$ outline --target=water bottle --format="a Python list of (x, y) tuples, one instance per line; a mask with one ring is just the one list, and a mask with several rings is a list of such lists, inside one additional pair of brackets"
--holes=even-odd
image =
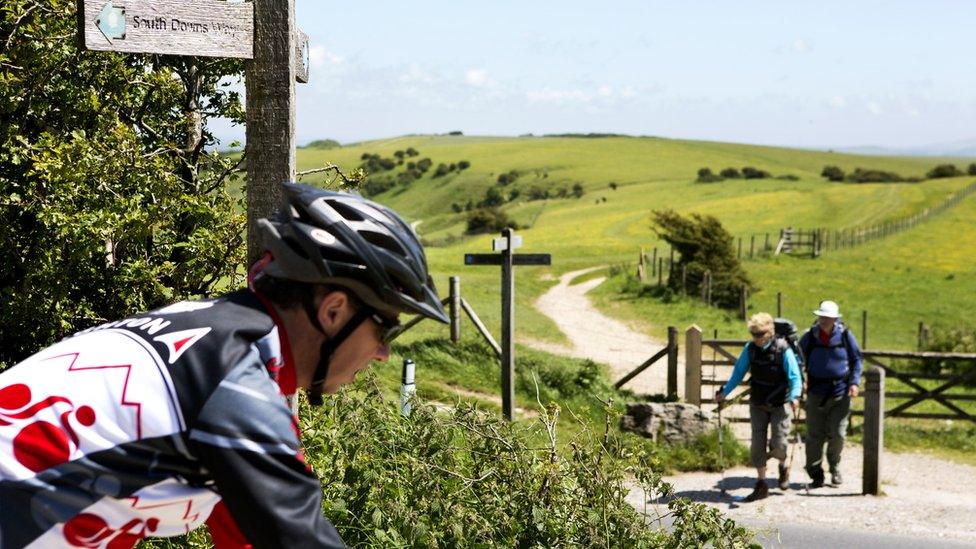
[(413, 360), (404, 358), (402, 372), (402, 378), (400, 394), (400, 407), (402, 415), (409, 417), (411, 410), (410, 398), (416, 393), (415, 378), (415, 364)]

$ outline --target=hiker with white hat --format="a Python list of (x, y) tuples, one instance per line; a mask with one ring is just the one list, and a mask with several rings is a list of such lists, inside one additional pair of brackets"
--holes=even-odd
[(858, 396), (862, 366), (861, 352), (854, 336), (842, 322), (838, 303), (825, 299), (813, 313), (818, 319), (800, 339), (800, 348), (804, 354), (808, 380), (807, 397), (805, 406), (807, 431), (806, 452), (806, 469), (812, 481), (811, 487), (816, 488), (825, 484), (823, 464), (825, 442), (827, 462), (831, 475), (831, 484), (839, 485), (844, 481), (839, 467), (850, 413), (851, 399)]

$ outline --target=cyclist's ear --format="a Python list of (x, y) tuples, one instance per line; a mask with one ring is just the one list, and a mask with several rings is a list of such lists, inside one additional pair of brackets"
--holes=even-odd
[(353, 307), (348, 295), (343, 290), (334, 290), (324, 295), (319, 302), (317, 309), (318, 319), (324, 330), (330, 336), (338, 332), (348, 319), (352, 317), (354, 313)]

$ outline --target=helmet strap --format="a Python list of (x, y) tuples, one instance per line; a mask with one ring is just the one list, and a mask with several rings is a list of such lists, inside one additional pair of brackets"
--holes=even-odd
[[(322, 404), (322, 393), (329, 370), (332, 357), (341, 344), (367, 319), (374, 313), (370, 307), (364, 306), (357, 311), (335, 335), (321, 344), (319, 361), (314, 374), (312, 383), (308, 392), (308, 398), (310, 403), (317, 406)], [(307, 305), (306, 310), (313, 324), (320, 332), (325, 333), (316, 315), (312, 314), (313, 307)]]

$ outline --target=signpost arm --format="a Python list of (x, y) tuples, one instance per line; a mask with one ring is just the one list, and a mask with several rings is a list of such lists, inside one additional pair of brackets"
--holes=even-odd
[(513, 243), (513, 232), (511, 228), (506, 228), (502, 234), (509, 244), (502, 252), (502, 279), (501, 283), (502, 311), (502, 345), (501, 372), (503, 413), (505, 418), (510, 421), (513, 419), (514, 388), (514, 281), (512, 241)]
[(261, 251), (257, 236), (257, 220), (275, 214), (281, 201), (280, 184), (295, 179), (296, 159), (294, 143), (295, 125), (295, 68), (294, 0), (254, 0), (254, 58), (248, 62), (246, 72), (246, 103), (247, 202), (248, 265), (259, 259)]

